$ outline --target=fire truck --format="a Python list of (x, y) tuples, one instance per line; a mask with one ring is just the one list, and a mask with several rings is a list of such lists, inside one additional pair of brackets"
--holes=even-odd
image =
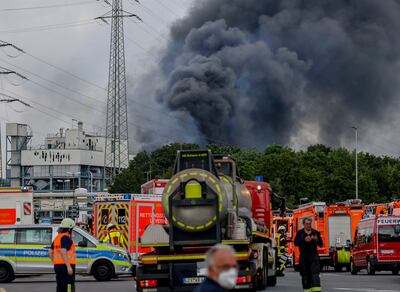
[(388, 210), (388, 204), (386, 203), (373, 203), (365, 206), (364, 215), (365, 218), (373, 216), (377, 216), (383, 214), (387, 214)]
[(168, 182), (168, 179), (159, 179), (155, 178), (157, 179), (153, 179), (141, 185), (141, 193), (144, 194), (149, 194), (162, 195), (163, 192), (165, 187)]
[(272, 226), (272, 201), (271, 203), (272, 195), (272, 190), (269, 184), (265, 182), (255, 181), (244, 181), (244, 185), (250, 193), (252, 198), (252, 210), (253, 218), (265, 224), (268, 230), (269, 235), (273, 238)]
[(33, 198), (33, 191), (31, 187), (11, 188), (8, 187), (4, 188), (0, 188), (0, 225), (28, 224), (34, 224)]
[(363, 218), (364, 210), (364, 206), (360, 200), (347, 200), (346, 202), (338, 203), (325, 207), (325, 223), (326, 221), (325, 232), (326, 236), (325, 239), (329, 245), (329, 250), (330, 260), (328, 264), (334, 267), (335, 271), (339, 272), (345, 267), (347, 271), (350, 271), (350, 247), (353, 241), (355, 233), (356, 233), (357, 225)]
[[(330, 249), (326, 247), (327, 245), (325, 238), (325, 214), (326, 202), (312, 202), (301, 205), (296, 209), (293, 210), (293, 242), (296, 235), (296, 232), (303, 228), (303, 219), (307, 218), (311, 219), (312, 223), (312, 228), (320, 232), (321, 236), (323, 240), (323, 246), (318, 248), (318, 253), (322, 264), (330, 260), (329, 250)], [(298, 271), (299, 263), (299, 248), (294, 246), (292, 258), (294, 269)]]
[(287, 252), (289, 256), (288, 263), (294, 264), (293, 263), (293, 259), (292, 257), (294, 249), (293, 239), (295, 235), (294, 233), (293, 235), (293, 215), (292, 211), (286, 212), (282, 215), (280, 210), (274, 210), (273, 213), (273, 233), (276, 237), (278, 230), (279, 227), (283, 225), (286, 229), (286, 237), (287, 241), (286, 245), (287, 249)]
[[(293, 211), (293, 216), (294, 236), (302, 227), (302, 220), (309, 217), (312, 221), (312, 227), (320, 232), (323, 242), (323, 247), (318, 247), (318, 251), (320, 258), (322, 267), (332, 266), (337, 271), (341, 271), (344, 267), (350, 271), (350, 246), (354, 237), (357, 224), (363, 218), (364, 206), (360, 200), (349, 200), (345, 202), (328, 205), (324, 202), (315, 202), (306, 204)], [(294, 266), (297, 270), (299, 262), (299, 249), (294, 246), (293, 259)]]
[(161, 196), (157, 195), (143, 194), (105, 194), (96, 196), (94, 206), (94, 235), (101, 241), (107, 236), (107, 225), (111, 223), (115, 225), (124, 238), (122, 247), (130, 252), (134, 265), (136, 263), (139, 256), (144, 253), (150, 252), (152, 248), (142, 247), (140, 239), (146, 227), (151, 224), (165, 224), (165, 219), (161, 203)]

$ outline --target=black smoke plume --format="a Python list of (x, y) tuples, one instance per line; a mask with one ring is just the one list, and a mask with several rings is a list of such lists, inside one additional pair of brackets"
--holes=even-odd
[(171, 111), (186, 114), (192, 118), (204, 142), (214, 142), (249, 147), (263, 147), (269, 143), (290, 143), (307, 135), (316, 136), (318, 141), (334, 145), (339, 144), (352, 125), (369, 126), (390, 120), (398, 95), (400, 71), (400, 1), (395, 0), (202, 0), (197, 2), (187, 17), (176, 22), (171, 29), (171, 40), (162, 61), (161, 76), (164, 81), (157, 91), (157, 99)]

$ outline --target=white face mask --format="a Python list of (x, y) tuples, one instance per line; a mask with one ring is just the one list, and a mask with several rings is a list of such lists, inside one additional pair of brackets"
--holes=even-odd
[(228, 289), (232, 289), (235, 287), (238, 275), (238, 270), (235, 268), (231, 268), (228, 270), (220, 273), (218, 277), (218, 282), (223, 288)]

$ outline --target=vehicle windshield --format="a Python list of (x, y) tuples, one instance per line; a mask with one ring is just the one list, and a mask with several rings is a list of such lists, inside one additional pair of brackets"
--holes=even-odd
[(233, 175), (232, 163), (228, 162), (224, 162), (218, 161), (216, 164), (216, 168), (219, 174), (221, 174), (225, 175), (229, 177), (232, 177)]
[(379, 226), (378, 231), (378, 241), (381, 242), (400, 242), (400, 226), (398, 225), (387, 225), (383, 226)]
[(97, 239), (88, 233), (84, 230), (78, 227), (73, 228), (75, 229), (79, 229), (79, 233), (80, 233), (86, 237), (86, 238), (92, 242), (92, 243), (97, 244), (99, 243), (98, 239)]

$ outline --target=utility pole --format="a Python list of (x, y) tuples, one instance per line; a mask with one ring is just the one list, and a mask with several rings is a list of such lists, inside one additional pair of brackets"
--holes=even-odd
[(352, 128), (355, 132), (355, 163), (356, 181), (356, 199), (358, 199), (358, 128), (354, 126)]
[[(112, 0), (112, 11), (102, 16), (95, 18), (107, 23), (107, 19), (111, 19), (111, 31), (108, 87), (105, 146), (105, 157), (104, 161), (105, 173), (105, 178), (109, 184), (112, 183), (118, 173), (123, 169), (128, 168), (129, 159), (127, 103), (125, 67), (124, 40), (123, 19), (126, 17), (133, 17), (141, 21), (137, 15), (129, 13), (123, 10), (122, 5), (122, 0)], [(104, 1), (109, 4), (108, 0)]]

